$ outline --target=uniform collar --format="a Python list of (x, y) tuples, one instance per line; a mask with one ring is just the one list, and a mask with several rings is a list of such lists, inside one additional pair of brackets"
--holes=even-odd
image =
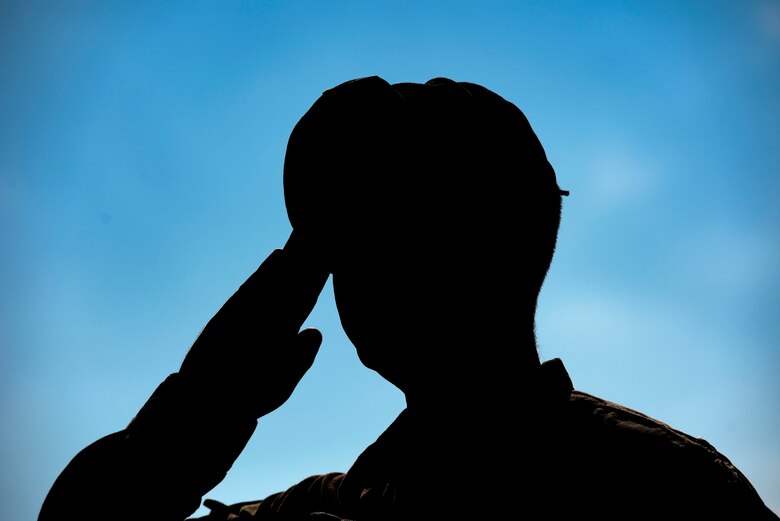
[[(409, 469), (416, 464), (416, 453), (414, 440), (410, 436), (411, 429), (408, 409), (404, 410), (380, 437), (361, 454), (347, 473), (339, 489), (339, 496), (343, 501), (352, 502), (356, 501), (361, 502), (368, 497), (385, 505), (394, 502), (395, 489), (392, 485), (408, 479)], [(566, 404), (573, 389), (573, 384), (561, 359), (555, 358), (540, 364), (530, 388), (535, 390), (532, 401), (533, 407), (517, 412), (522, 415), (537, 414), (542, 417), (553, 415)], [(463, 424), (469, 423), (469, 419), (464, 413)]]

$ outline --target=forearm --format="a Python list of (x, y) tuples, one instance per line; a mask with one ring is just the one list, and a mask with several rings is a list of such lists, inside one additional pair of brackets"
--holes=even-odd
[(163, 382), (126, 429), (102, 438), (80, 452), (60, 475), (46, 498), (38, 521), (57, 519), (87, 519), (116, 520), (128, 519), (182, 520), (198, 508), (202, 496), (221, 481), (250, 438), (256, 426), (256, 419), (211, 396), (205, 396), (182, 381), (175, 372)]
[(202, 496), (221, 481), (250, 438), (256, 426), (256, 420), (283, 404), (313, 362), (322, 339), (317, 330), (300, 330), (327, 278), (327, 271), (309, 265), (305, 250), (292, 239), (291, 251), (275, 250), (225, 304), (206, 326), (186, 356), (179, 372), (171, 375), (161, 384), (127, 428), (95, 442), (74, 458), (56, 481), (43, 506), (39, 521), (55, 519), (140, 519), (181, 520), (196, 510)]

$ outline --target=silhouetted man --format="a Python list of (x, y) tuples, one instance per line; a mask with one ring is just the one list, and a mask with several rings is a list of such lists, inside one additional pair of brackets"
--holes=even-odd
[(346, 83), (324, 93), (293, 130), (285, 162), (285, 198), (294, 232), (284, 249), (275, 251), (210, 321), (181, 365), (158, 389), (126, 429), (95, 442), (74, 458), (52, 487), (39, 519), (182, 519), (196, 510), (202, 496), (221, 480), (250, 437), (259, 418), (283, 404), (314, 359), (322, 337), (314, 329), (299, 332), (330, 272), (342, 323), (362, 362), (404, 391), (408, 407), (347, 472), (313, 476), (287, 490), (260, 501), (228, 506), (211, 501), (209, 519), (459, 519), (463, 518), (562, 519), (775, 519), (745, 477), (712, 446), (637, 412), (575, 390), (560, 360), (539, 363), (534, 328), (536, 300), (554, 252), (563, 195), (542, 147), (520, 109), (482, 86), (437, 78), (425, 84), (394, 84), (373, 76)]

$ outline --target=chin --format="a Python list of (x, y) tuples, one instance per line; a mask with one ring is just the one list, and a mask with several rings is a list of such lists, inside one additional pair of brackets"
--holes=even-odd
[(386, 348), (379, 348), (375, 345), (368, 348), (355, 344), (358, 357), (364, 366), (376, 372), (386, 380), (398, 388), (406, 394), (409, 382), (409, 371), (411, 364), (399, 360), (398, 353), (393, 351), (389, 352)]

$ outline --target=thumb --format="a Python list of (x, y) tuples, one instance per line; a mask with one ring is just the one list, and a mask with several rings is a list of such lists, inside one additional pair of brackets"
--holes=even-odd
[(297, 334), (295, 338), (281, 349), (275, 352), (276, 358), (269, 364), (261, 364), (260, 368), (261, 374), (260, 378), (250, 380), (257, 385), (253, 392), (247, 392), (246, 395), (255, 397), (256, 401), (252, 407), (257, 418), (265, 415), (276, 409), (288, 400), (300, 381), (313, 363), (322, 341), (322, 334), (317, 329), (305, 329)]
[(295, 356), (298, 360), (301, 373), (305, 373), (312, 365), (317, 354), (323, 338), (321, 332), (314, 328), (308, 328), (299, 332), (295, 340), (293, 349)]

